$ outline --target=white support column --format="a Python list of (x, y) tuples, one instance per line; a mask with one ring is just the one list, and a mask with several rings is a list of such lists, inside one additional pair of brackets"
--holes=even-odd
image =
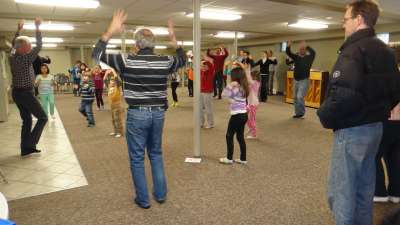
[(201, 157), (201, 138), (200, 117), (201, 113), (200, 108), (200, 66), (201, 44), (201, 33), (200, 10), (200, 0), (193, 0), (193, 10), (194, 14), (193, 23), (193, 39), (194, 43), (193, 50), (194, 55), (193, 59), (194, 73), (194, 97), (193, 106), (194, 114), (193, 112), (194, 120), (194, 141), (193, 143), (194, 157)]
[(238, 32), (235, 31), (234, 46), (234, 55), (237, 56), (238, 56)]
[(84, 48), (82, 44), (80, 47), (80, 54), (81, 62), (85, 62), (84, 55)]
[(121, 44), (121, 51), (122, 53), (126, 53), (126, 32), (123, 32), (121, 36), (122, 43)]

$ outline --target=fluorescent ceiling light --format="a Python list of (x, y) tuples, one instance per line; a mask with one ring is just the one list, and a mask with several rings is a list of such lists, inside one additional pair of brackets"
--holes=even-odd
[(157, 45), (156, 44), (155, 49), (167, 49), (167, 46), (161, 45)]
[(294, 23), (288, 23), (288, 26), (291, 27), (297, 28), (310, 29), (324, 29), (328, 28), (328, 24), (325, 23), (320, 21), (315, 21), (307, 19), (301, 19)]
[[(108, 43), (113, 44), (122, 44), (122, 39), (110, 39)], [(131, 39), (126, 39), (125, 42), (127, 44), (135, 44), (135, 40)]]
[(187, 46), (193, 46), (194, 44), (194, 42), (192, 41), (178, 41), (178, 45)]
[[(41, 29), (39, 30), (46, 30), (63, 31), (69, 31), (74, 30), (74, 27), (72, 25), (66, 24), (59, 24), (47, 23), (45, 24), (41, 24), (39, 28)], [(25, 24), (23, 28), (29, 30), (35, 30), (36, 28), (37, 27), (33, 24)]]
[[(221, 31), (223, 32), (219, 32), (213, 37), (220, 38), (224, 38), (231, 39), (235, 38), (235, 32), (231, 32)], [(245, 34), (243, 33), (237, 33), (237, 38), (244, 38), (245, 36)]]
[[(49, 48), (53, 47), (57, 47), (58, 45), (54, 43), (46, 43), (41, 45), (43, 46), (41, 47), (51, 47)], [(36, 47), (36, 44), (33, 44), (30, 46), (35, 47)]]
[(92, 0), (15, 0), (16, 3), (29, 4), (39, 5), (52, 6), (70, 7), (81, 8), (96, 8), (100, 5), (98, 1)]
[(117, 48), (117, 45), (108, 44), (107, 47), (108, 48)]
[[(207, 9), (206, 9), (202, 9), (200, 13), (200, 18), (203, 19), (217, 20), (230, 21), (238, 20), (242, 18), (242, 16), (237, 12), (232, 11), (228, 10)], [(189, 17), (193, 17), (195, 15), (192, 13), (190, 13), (185, 16)]]
[[(61, 38), (50, 38), (44, 37), (43, 39), (42, 37), (42, 42), (45, 43), (62, 43), (64, 40)], [(32, 42), (36, 42), (36, 38), (34, 37), (29, 37), (30, 41)]]
[(167, 28), (161, 27), (149, 27), (139, 26), (141, 27), (137, 27), (135, 32), (139, 31), (141, 29), (147, 29), (151, 30), (154, 35), (168, 35), (169, 33)]

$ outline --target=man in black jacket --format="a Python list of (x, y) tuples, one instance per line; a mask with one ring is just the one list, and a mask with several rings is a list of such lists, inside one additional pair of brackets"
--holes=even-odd
[(328, 201), (337, 225), (373, 225), (373, 200), (375, 185), (375, 159), (382, 136), (382, 121), (389, 118), (391, 109), (400, 102), (400, 74), (396, 65), (396, 60), (394, 54), (385, 44), (375, 37), (374, 27), (379, 15), (379, 8), (377, 4), (369, 0), (354, 2), (348, 5), (343, 21), (346, 39), (339, 51), (339, 55), (330, 77), (325, 101), (318, 111), (318, 115), (324, 128), (334, 129), (334, 139), (328, 189)]
[(302, 118), (305, 113), (305, 107), (304, 98), (308, 91), (310, 83), (309, 81), (310, 71), (312, 65), (315, 58), (316, 53), (311, 47), (307, 46), (304, 41), (300, 44), (299, 53), (297, 54), (292, 53), (291, 48), (291, 42), (288, 42), (288, 45), (286, 49), (286, 53), (293, 61), (295, 66), (294, 71), (294, 86), (293, 90), (294, 106), (295, 114), (292, 118)]

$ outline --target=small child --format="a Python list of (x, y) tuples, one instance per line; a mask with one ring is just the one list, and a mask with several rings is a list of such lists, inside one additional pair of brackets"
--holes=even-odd
[(114, 137), (119, 138), (121, 137), (123, 133), (122, 116), (123, 111), (121, 98), (122, 94), (121, 81), (113, 70), (108, 70), (105, 75), (104, 79), (109, 79), (107, 78), (110, 74), (111, 75), (111, 79), (109, 80), (108, 93), (109, 103), (111, 108), (112, 116), (112, 121), (114, 129), (114, 132), (110, 133), (109, 135)]
[(177, 107), (178, 105), (178, 96), (176, 91), (178, 86), (179, 86), (180, 80), (180, 76), (178, 72), (175, 72), (171, 74), (171, 88), (172, 92), (173, 102), (171, 106), (173, 107)]
[(50, 106), (50, 114), (53, 120), (54, 118), (55, 120), (54, 112), (55, 104), (54, 91), (54, 87), (56, 84), (54, 76), (49, 74), (49, 69), (47, 65), (42, 63), (41, 68), (41, 74), (40, 74), (36, 77), (35, 84), (38, 88), (40, 101), (43, 108), (47, 116), (48, 114), (49, 108)]
[(242, 68), (246, 70), (246, 74), (249, 84), (249, 89), (250, 93), (247, 99), (248, 106), (247, 104), (248, 116), (249, 118), (247, 124), (249, 130), (248, 134), (246, 138), (249, 139), (253, 139), (257, 138), (256, 129), (256, 113), (259, 103), (258, 95), (260, 87), (260, 72), (256, 71), (251, 72), (251, 69), (249, 65), (245, 65), (241, 64)]
[(93, 113), (92, 109), (92, 105), (94, 101), (95, 88), (93, 86), (90, 81), (88, 74), (84, 74), (83, 77), (81, 88), (80, 87), (79, 93), (81, 96), (81, 104), (79, 110), (82, 114), (84, 116), (85, 116), (88, 122), (88, 127), (93, 127), (95, 126), (95, 122)]
[(225, 88), (223, 92), (223, 96), (229, 99), (230, 103), (230, 112), (231, 116), (230, 118), (226, 135), (227, 149), (227, 158), (220, 158), (220, 163), (225, 164), (233, 164), (233, 156), (234, 148), (233, 139), (235, 134), (240, 146), (240, 159), (235, 160), (236, 163), (245, 164), (247, 163), (246, 154), (246, 145), (244, 135), (244, 131), (246, 123), (248, 119), (246, 103), (246, 99), (249, 95), (249, 85), (247, 80), (246, 73), (242, 67), (237, 67), (231, 70), (231, 83)]

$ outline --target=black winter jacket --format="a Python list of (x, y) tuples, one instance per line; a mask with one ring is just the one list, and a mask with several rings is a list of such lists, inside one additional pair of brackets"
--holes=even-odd
[(400, 74), (396, 64), (396, 58), (394, 52), (375, 36), (375, 31), (372, 29), (363, 29), (348, 37), (340, 49), (338, 58), (329, 79), (325, 100), (317, 112), (322, 125), (326, 128), (335, 130), (384, 121), (390, 116), (390, 111), (400, 100)]

